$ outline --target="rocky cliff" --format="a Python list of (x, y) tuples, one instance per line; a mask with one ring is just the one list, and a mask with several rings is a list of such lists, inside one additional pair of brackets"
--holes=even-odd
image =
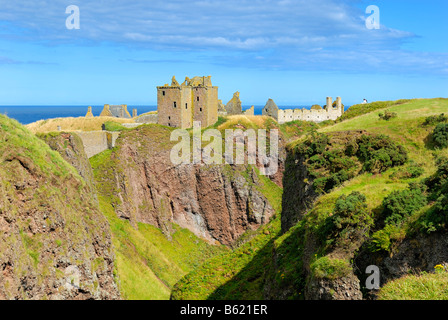
[(57, 153), (15, 121), (0, 115), (0, 274), (0, 299), (118, 299), (119, 295), (114, 276), (114, 257), (108, 223), (99, 211), (88, 185), (78, 172)]
[(171, 147), (177, 143), (170, 142), (171, 128), (154, 125), (147, 125), (128, 132), (123, 132), (117, 142), (117, 147), (98, 169), (97, 178), (108, 191), (115, 195), (112, 200), (116, 212), (121, 218), (129, 219), (134, 226), (138, 222), (151, 224), (159, 228), (168, 236), (171, 232), (171, 222), (188, 229), (212, 243), (216, 242), (221, 244), (230, 245), (247, 230), (252, 230), (269, 221), (274, 212), (273, 208), (262, 191), (263, 185), (260, 181), (257, 170), (250, 166), (210, 165), (199, 164), (173, 165), (170, 159)]

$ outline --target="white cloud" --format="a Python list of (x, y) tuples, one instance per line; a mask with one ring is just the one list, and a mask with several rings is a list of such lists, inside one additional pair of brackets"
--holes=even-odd
[[(145, 49), (209, 52), (215, 63), (230, 64), (239, 61), (249, 66), (291, 68), (321, 68), (351, 69), (356, 66), (362, 69), (374, 67), (386, 70), (410, 68), (417, 69), (413, 64), (421, 64), (420, 68), (431, 68), (447, 56), (440, 54), (426, 55), (419, 53), (405, 52), (400, 49), (402, 43), (416, 36), (409, 32), (390, 28), (382, 25), (380, 30), (368, 30), (365, 26), (365, 13), (351, 5), (357, 1), (316, 0), (312, 1), (300, 0), (214, 0), (186, 2), (182, 0), (172, 0), (168, 2), (160, 0), (143, 1), (135, 0), (123, 1), (117, 0), (95, 1), (56, 0), (50, 1), (21, 0), (17, 1), (0, 0), (0, 19), (9, 23), (8, 29), (0, 33), (0, 37), (31, 41), (44, 41), (55, 44), (81, 41), (118, 43)], [(81, 16), (81, 29), (74, 31), (65, 29), (65, 8), (71, 4), (79, 5)], [(444, 68), (439, 68), (438, 72), (443, 72)]]

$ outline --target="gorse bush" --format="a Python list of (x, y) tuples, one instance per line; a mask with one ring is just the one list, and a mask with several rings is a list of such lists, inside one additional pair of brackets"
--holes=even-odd
[(327, 192), (346, 181), (355, 177), (361, 170), (374, 173), (379, 173), (384, 171), (391, 167), (404, 164), (407, 160), (407, 152), (402, 146), (395, 143), (388, 137), (384, 135), (362, 135), (356, 138), (350, 138), (344, 137), (343, 141), (337, 141), (326, 134), (313, 132), (307, 139), (297, 146), (297, 151), (305, 157), (309, 175), (313, 180), (313, 187), (316, 192), (320, 193)]
[(436, 146), (441, 148), (445, 148), (448, 147), (448, 123), (439, 123), (435, 128), (433, 132), (433, 140)]
[(448, 157), (442, 156), (436, 159), (437, 171), (431, 176), (426, 179), (425, 182), (429, 192), (429, 199), (434, 200), (438, 199), (442, 195), (448, 193)]
[(362, 193), (356, 191), (349, 194), (340, 196), (337, 200), (332, 215), (326, 219), (320, 232), (319, 232), (322, 239), (330, 243), (335, 239), (338, 241), (357, 240), (365, 236), (369, 233), (370, 228), (373, 224), (373, 220), (371, 216), (371, 212), (367, 209), (366, 198)]
[(386, 111), (379, 113), (378, 115), (380, 119), (388, 121), (389, 120), (393, 118), (395, 118), (397, 117), (397, 113), (389, 111), (390, 110), (386, 110)]
[(439, 115), (433, 115), (426, 118), (423, 124), (425, 126), (429, 126), (433, 125), (437, 123), (446, 122), (448, 119), (447, 115), (446, 117), (443, 113)]
[(435, 174), (425, 180), (425, 183), (428, 189), (428, 199), (434, 202), (433, 206), (417, 221), (417, 228), (427, 232), (428, 233), (441, 230), (446, 230), (448, 226), (448, 158), (444, 157), (440, 157), (435, 161), (438, 168)]
[(356, 154), (361, 161), (364, 162), (363, 171), (374, 173), (380, 173), (391, 167), (404, 164), (408, 159), (407, 153), (403, 146), (393, 142), (387, 135), (362, 135), (358, 142), (359, 147)]
[(395, 179), (401, 180), (402, 179), (408, 179), (417, 178), (421, 176), (424, 172), (425, 171), (422, 165), (414, 162), (410, 162), (408, 166), (400, 168), (390, 176), (390, 178)]
[(424, 193), (426, 186), (419, 184), (410, 184), (409, 188), (405, 190), (401, 191), (395, 191), (393, 192), (383, 200), (383, 215), (385, 218), (385, 223), (398, 225), (404, 218), (409, 216), (420, 209), (427, 204), (427, 198)]

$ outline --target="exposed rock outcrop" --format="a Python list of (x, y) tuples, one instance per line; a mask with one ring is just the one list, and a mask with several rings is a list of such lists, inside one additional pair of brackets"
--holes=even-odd
[(96, 200), (97, 198), (96, 192), (94, 186), (94, 181), (93, 172), (87, 156), (85, 152), (83, 142), (77, 134), (73, 133), (62, 132), (58, 133), (41, 134), (37, 136), (45, 141), (49, 145), (51, 149), (57, 151), (67, 162), (73, 166), (85, 181), (90, 191)]
[(121, 218), (129, 219), (131, 223), (142, 222), (151, 224), (161, 229), (169, 236), (172, 222), (189, 229), (199, 236), (210, 241), (230, 245), (247, 230), (252, 230), (267, 222), (274, 213), (272, 206), (260, 190), (261, 185), (255, 170), (245, 165), (232, 166), (226, 165), (205, 165), (201, 164), (173, 165), (170, 159), (171, 147), (175, 144), (169, 141), (171, 129), (148, 124), (130, 132), (123, 132), (118, 141), (119, 148), (110, 156), (114, 163), (109, 170), (104, 172), (104, 182), (112, 180), (118, 200), (114, 207)]
[[(406, 238), (399, 243), (395, 244), (391, 252), (381, 251), (372, 253), (370, 250), (362, 250), (356, 257), (356, 265), (359, 271), (358, 275), (362, 283), (364, 284), (368, 275), (365, 272), (367, 266), (372, 265), (378, 266), (380, 274), (380, 287), (387, 283), (388, 281), (396, 279), (409, 274), (423, 272), (434, 272), (434, 266), (439, 264), (446, 265), (448, 262), (448, 234), (445, 232), (438, 232), (427, 235), (418, 235)], [(375, 291), (371, 291), (366, 298), (375, 298)]]
[(362, 300), (362, 294), (360, 288), (359, 280), (353, 273), (345, 277), (334, 279), (324, 279), (310, 278), (307, 284), (305, 294), (305, 298), (308, 300)]

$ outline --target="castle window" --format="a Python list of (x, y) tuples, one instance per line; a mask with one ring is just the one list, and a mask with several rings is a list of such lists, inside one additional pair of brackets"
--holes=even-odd
[(168, 120), (170, 120), (170, 116), (168, 116)]
[(199, 101), (199, 95), (197, 98), (197, 101)]
[(202, 112), (202, 108), (200, 108), (200, 112)]
[(168, 123), (168, 126), (170, 126), (170, 123)]
[(165, 91), (162, 91), (163, 96), (165, 96)]
[(174, 108), (178, 107), (177, 106), (175, 101), (173, 104)]
[(187, 110), (188, 108), (188, 104), (186, 102), (185, 107)]

